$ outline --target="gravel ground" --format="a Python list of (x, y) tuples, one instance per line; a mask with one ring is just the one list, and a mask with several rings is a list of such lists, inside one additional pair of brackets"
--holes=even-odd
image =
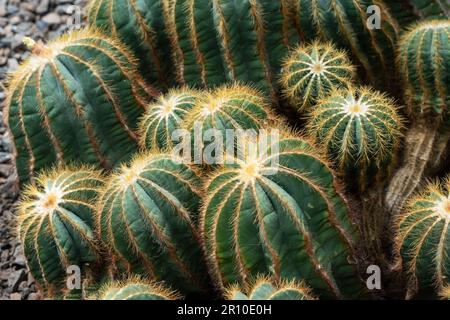
[[(45, 40), (51, 39), (79, 23), (82, 12), (80, 8), (84, 7), (87, 0), (0, 0), (0, 120), (3, 119), (3, 109), (5, 101), (5, 86), (3, 82), (6, 78), (7, 72), (14, 71), (28, 54), (22, 43), (23, 36), (29, 36), (36, 40), (40, 39)], [(18, 191), (14, 189), (16, 176), (12, 162), (12, 148), (11, 141), (7, 134), (4, 124), (1, 120), (0, 125), (0, 300), (10, 299), (15, 300), (27, 299), (32, 300), (40, 299), (41, 295), (37, 291), (34, 281), (27, 269), (23, 251), (14, 233), (14, 204), (18, 196)]]

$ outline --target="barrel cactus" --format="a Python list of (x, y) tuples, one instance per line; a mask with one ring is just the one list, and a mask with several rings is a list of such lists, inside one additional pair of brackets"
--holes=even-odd
[(31, 57), (13, 74), (9, 84), (9, 90), (5, 115), (15, 143), (15, 159), (21, 184), (33, 179), (35, 172), (53, 165), (76, 162), (92, 164), (109, 169), (130, 156), (136, 149), (138, 139), (136, 133), (137, 121), (150, 97), (154, 92), (142, 84), (134, 68), (134, 58), (118, 43), (90, 30), (70, 32), (46, 46), (26, 38), (26, 42), (32, 51)]
[(448, 286), (442, 290), (440, 295), (441, 295), (442, 300), (450, 300), (450, 286)]
[(386, 196), (386, 202), (390, 210), (396, 214), (400, 212), (403, 206), (425, 176), (431, 171), (439, 167), (441, 159), (450, 138), (450, 94), (450, 83), (449, 79), (450, 71), (450, 20), (432, 20), (416, 24), (403, 36), (399, 44), (398, 65), (402, 79), (406, 104), (406, 110), (412, 124), (406, 138), (406, 148), (403, 165), (392, 181)]
[(88, 168), (65, 168), (40, 174), (35, 185), (31, 185), (25, 190), (19, 203), (17, 216), (18, 234), (21, 241), (31, 274), (49, 296), (59, 294), (64, 291), (67, 268), (73, 265), (80, 267), (82, 271), (92, 268), (100, 261), (100, 257), (93, 230), (94, 222), (94, 200), (97, 196), (102, 185), (102, 176), (97, 172)]
[(242, 158), (236, 158), (235, 164), (228, 164), (214, 174), (207, 184), (205, 203), (201, 215), (201, 227), (204, 249), (208, 257), (211, 275), (218, 289), (223, 291), (225, 287), (233, 283), (244, 284), (251, 278), (259, 274), (273, 274), (275, 282), (281, 279), (295, 279), (304, 281), (318, 296), (340, 298), (359, 297), (364, 291), (363, 285), (359, 277), (355, 260), (355, 242), (358, 236), (350, 220), (349, 211), (346, 202), (337, 189), (334, 175), (316, 148), (302, 138), (282, 134), (280, 139), (261, 147), (257, 154), (251, 153)]
[(282, 71), (280, 82), (284, 95), (296, 109), (302, 111), (307, 107), (315, 105), (318, 99), (330, 93), (331, 90), (349, 86), (354, 76), (354, 69), (345, 52), (337, 49), (330, 43), (326, 43), (314, 42), (313, 44), (299, 47), (292, 52), (285, 61)]
[(284, 281), (279, 284), (274, 283), (274, 281), (266, 277), (258, 277), (247, 290), (242, 288), (238, 285), (233, 285), (226, 289), (225, 296), (226, 300), (314, 300), (314, 297), (310, 294), (310, 290), (303, 285), (293, 281)]
[(426, 297), (435, 296), (449, 284), (450, 271), (450, 177), (440, 182), (430, 183), (419, 193), (411, 198), (408, 205), (400, 216), (398, 223), (398, 238), (396, 243), (402, 258), (404, 269), (408, 275), (409, 298), (415, 295)]
[(151, 150), (167, 150), (173, 148), (173, 139), (172, 135), (176, 129), (180, 129), (186, 116), (196, 103), (199, 96), (199, 92), (186, 88), (172, 89), (166, 94), (162, 96), (155, 102), (149, 105), (139, 125), (140, 135), (139, 133), (141, 147)]
[(421, 19), (440, 18), (444, 19), (450, 17), (450, 3), (446, 0), (411, 0), (395, 1), (383, 0), (383, 3), (392, 15), (397, 18), (397, 19), (402, 26), (406, 25), (414, 21)]
[(141, 74), (152, 84), (159, 85), (162, 89), (166, 88), (173, 80), (173, 70), (170, 60), (170, 50), (168, 37), (165, 31), (165, 27), (168, 20), (169, 1), (161, 0), (92, 0), (89, 5), (88, 12), (88, 21), (90, 26), (98, 28), (108, 36), (117, 37), (132, 50), (135, 56), (139, 59), (139, 63), (138, 67)]
[(167, 288), (161, 284), (156, 283), (152, 281), (140, 279), (135, 277), (124, 281), (118, 281), (109, 283), (102, 287), (97, 295), (96, 300), (180, 300), (181, 296), (175, 292)]
[(317, 144), (324, 145), (330, 159), (334, 159), (337, 166), (348, 182), (348, 186), (363, 191), (378, 181), (389, 177), (388, 172), (395, 164), (393, 156), (398, 146), (401, 135), (402, 119), (398, 113), (392, 99), (381, 93), (366, 87), (350, 87), (349, 89), (335, 90), (327, 97), (321, 100), (311, 112), (308, 127), (309, 133), (316, 138)]
[(120, 273), (140, 274), (159, 281), (163, 280), (172, 287), (188, 293), (197, 293), (203, 291), (206, 283), (199, 236), (197, 230), (197, 216), (199, 208), (202, 182), (196, 173), (188, 166), (165, 154), (145, 154), (135, 158), (129, 166), (122, 166), (121, 170), (111, 177), (99, 200), (97, 224), (101, 240), (108, 245), (113, 256), (113, 267)]

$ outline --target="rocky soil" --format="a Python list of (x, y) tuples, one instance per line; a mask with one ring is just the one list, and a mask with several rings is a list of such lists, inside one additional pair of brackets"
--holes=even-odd
[(7, 77), (7, 73), (18, 68), (19, 64), (27, 57), (28, 53), (22, 43), (23, 36), (27, 36), (37, 40), (41, 39), (45, 41), (52, 38), (69, 29), (77, 27), (83, 15), (82, 10), (88, 0), (0, 0), (0, 148), (0, 300), (10, 299), (15, 300), (27, 299), (32, 300), (40, 299), (40, 295), (37, 291), (34, 281), (28, 271), (22, 249), (16, 237), (14, 230), (14, 205), (18, 196), (18, 192), (15, 187), (16, 176), (12, 161), (12, 145), (3, 122), (3, 111), (6, 95), (4, 82)]

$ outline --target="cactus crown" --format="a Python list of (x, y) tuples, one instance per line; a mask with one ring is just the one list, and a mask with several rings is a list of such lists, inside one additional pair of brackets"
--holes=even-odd
[(348, 87), (351, 82), (354, 75), (354, 69), (347, 55), (344, 51), (336, 49), (332, 43), (322, 43), (315, 41), (310, 45), (297, 47), (285, 60), (281, 77), (281, 84), (284, 95), (298, 110), (302, 111), (307, 107), (315, 104), (319, 98), (326, 96), (331, 90), (343, 87)]
[(105, 285), (100, 289), (96, 298), (98, 300), (181, 300), (183, 297), (176, 292), (167, 288), (160, 283), (157, 283), (153, 281), (143, 279), (135, 276), (127, 280), (112, 282)]
[(430, 116), (434, 119), (438, 118), (446, 120), (450, 117), (450, 111), (448, 106), (450, 105), (450, 82), (447, 80), (450, 73), (450, 66), (444, 61), (449, 61), (450, 57), (450, 21), (446, 20), (432, 20), (418, 23), (412, 27), (403, 36), (400, 41), (397, 59), (400, 72), (405, 90), (405, 95), (408, 108), (408, 114), (413, 119), (417, 119), (417, 117)]
[(279, 283), (275, 283), (272, 279), (266, 276), (261, 276), (256, 278), (256, 280), (252, 281), (244, 288), (243, 288), (237, 284), (232, 285), (227, 288), (224, 294), (225, 300), (315, 300), (311, 293), (311, 290), (302, 283), (293, 280), (289, 281), (285, 280)]

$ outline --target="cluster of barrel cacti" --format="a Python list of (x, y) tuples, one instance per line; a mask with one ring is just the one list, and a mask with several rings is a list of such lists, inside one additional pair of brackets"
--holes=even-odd
[[(380, 0), (211, 0), (92, 0), (88, 10), (88, 28), (68, 33), (47, 44), (24, 39), (32, 54), (10, 78), (5, 118), (14, 142), (18, 181), (23, 191), (17, 210), (17, 229), (31, 273), (47, 297), (119, 300), (172, 300), (184, 297), (212, 297), (235, 300), (283, 300), (399, 298), (449, 298), (450, 254), (450, 179), (419, 186), (427, 177), (445, 177), (447, 147), (450, 135), (450, 22), (446, 5), (433, 1), (403, 1), (398, 4)], [(380, 278), (394, 279), (401, 288), (372, 290), (366, 285), (366, 267), (377, 262), (383, 273)], [(67, 267), (79, 266), (84, 287), (77, 291), (66, 289)], [(218, 148), (220, 137), (228, 137), (229, 132), (245, 132), (244, 138), (231, 136), (231, 147)], [(266, 143), (255, 143), (253, 134), (275, 132)], [(381, 13), (379, 24), (370, 21), (372, 13)]]

